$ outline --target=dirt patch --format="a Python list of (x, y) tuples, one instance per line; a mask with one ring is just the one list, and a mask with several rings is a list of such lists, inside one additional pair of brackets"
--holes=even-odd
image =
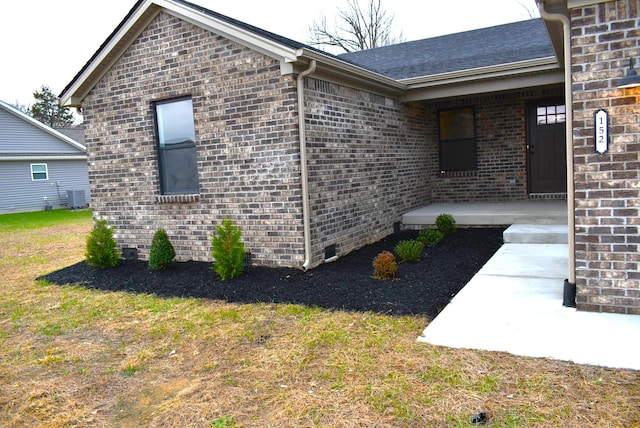
[(255, 303), (259, 302), (300, 304), (338, 310), (367, 311), (397, 315), (418, 314), (434, 318), (495, 252), (502, 244), (502, 228), (484, 228), (480, 229), (461, 229), (436, 247), (426, 249), (420, 261), (400, 264), (396, 280), (380, 281), (372, 278), (372, 260), (383, 250), (391, 251), (400, 240), (417, 238), (417, 231), (403, 231), (395, 233), (376, 243), (369, 245), (335, 261), (305, 272), (296, 269), (252, 267), (243, 275), (228, 281), (217, 280), (210, 263), (202, 262), (178, 263), (163, 271), (150, 271), (145, 261), (126, 261), (116, 268), (100, 270), (81, 262), (39, 278), (61, 285), (78, 284), (95, 289), (153, 294), (165, 297), (192, 297), (240, 303)]

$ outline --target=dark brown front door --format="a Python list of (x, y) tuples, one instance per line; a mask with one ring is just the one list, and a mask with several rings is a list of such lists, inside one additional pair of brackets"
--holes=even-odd
[(528, 138), (529, 188), (529, 193), (561, 193), (566, 192), (566, 138), (565, 134), (566, 118), (565, 106), (561, 100), (546, 100), (529, 104), (528, 112), (529, 132)]

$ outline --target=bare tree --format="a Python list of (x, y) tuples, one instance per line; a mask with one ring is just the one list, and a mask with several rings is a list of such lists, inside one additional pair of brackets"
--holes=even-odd
[(332, 48), (347, 52), (357, 51), (399, 43), (405, 40), (402, 33), (393, 33), (392, 28), (394, 15), (389, 13), (382, 8), (382, 0), (367, 0), (365, 7), (361, 8), (358, 0), (346, 0), (346, 8), (338, 8), (336, 19), (333, 26), (328, 25), (327, 17), (323, 15), (309, 26), (309, 31), (311, 39), (310, 45), (322, 48)]
[[(525, 11), (529, 17), (531, 19), (539, 17), (539, 12), (536, 6), (536, 5), (535, 1), (529, 0), (526, 1), (522, 0), (516, 0), (516, 1)], [(529, 5), (526, 4), (528, 3)]]

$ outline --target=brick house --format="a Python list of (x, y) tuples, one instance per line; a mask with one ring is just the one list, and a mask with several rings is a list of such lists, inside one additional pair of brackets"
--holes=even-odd
[[(543, 18), (338, 56), (320, 51), (181, 0), (140, 0), (63, 92), (62, 103), (83, 109), (94, 213), (115, 227), (118, 244), (147, 258), (153, 233), (159, 228), (167, 229), (180, 260), (210, 260), (210, 236), (221, 219), (230, 218), (243, 229), (243, 238), (255, 264), (309, 268), (390, 234), (404, 212), (438, 201), (495, 201), (566, 197), (576, 230), (571, 236), (571, 282), (577, 284), (579, 309), (639, 312), (640, 290), (637, 267), (638, 151), (637, 90), (616, 89), (616, 81), (625, 74), (629, 56), (638, 56), (637, 1), (549, 1), (541, 6)], [(609, 108), (611, 142), (607, 153), (599, 156), (593, 150), (593, 111)], [(573, 180), (567, 180), (567, 171), (574, 171)]]

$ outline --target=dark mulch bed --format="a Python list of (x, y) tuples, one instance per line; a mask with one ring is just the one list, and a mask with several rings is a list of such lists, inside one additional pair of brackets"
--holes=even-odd
[(338, 310), (369, 311), (398, 315), (419, 314), (434, 318), (495, 252), (502, 244), (502, 228), (484, 228), (480, 229), (461, 229), (434, 248), (426, 248), (422, 261), (399, 264), (397, 279), (392, 281), (380, 281), (372, 279), (372, 262), (375, 256), (384, 250), (392, 251), (398, 241), (417, 237), (417, 231), (403, 231), (395, 233), (376, 243), (369, 245), (335, 261), (305, 272), (296, 269), (252, 267), (243, 275), (228, 281), (217, 280), (209, 262), (190, 262), (178, 263), (163, 271), (150, 271), (145, 261), (125, 261), (116, 268), (100, 270), (81, 262), (39, 278), (58, 285), (77, 284), (94, 289), (154, 294), (169, 297), (193, 297), (244, 303), (268, 302), (300, 304)]

